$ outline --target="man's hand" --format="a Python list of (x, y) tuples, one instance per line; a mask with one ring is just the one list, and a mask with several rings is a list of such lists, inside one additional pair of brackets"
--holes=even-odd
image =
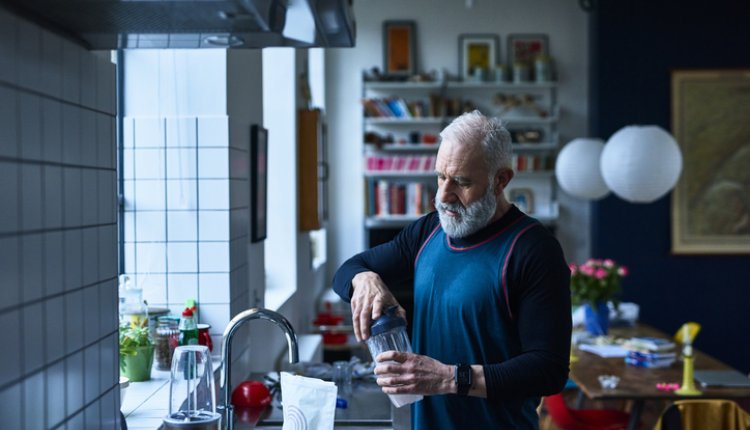
[(419, 394), (428, 395), (456, 393), (456, 386), (454, 380), (455, 367), (441, 362), (427, 356), (404, 352), (388, 351), (378, 355), (375, 359), (378, 363), (374, 370), (374, 374), (378, 375), (377, 384), (381, 386), (384, 393), (389, 394)]
[(385, 309), (394, 305), (398, 306), (397, 314), (405, 318), (405, 310), (401, 307), (378, 274), (373, 272), (361, 272), (354, 276), (352, 280), (353, 291), (351, 299), (352, 315), (352, 319), (354, 331), (357, 340), (363, 341), (370, 337), (370, 326), (372, 321), (380, 317)]

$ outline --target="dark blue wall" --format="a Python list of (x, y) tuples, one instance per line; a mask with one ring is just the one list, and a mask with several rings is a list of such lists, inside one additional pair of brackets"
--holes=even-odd
[[(623, 126), (633, 124), (655, 124), (671, 130), (670, 72), (675, 69), (707, 69), (750, 68), (750, 1), (713, 0), (709, 1), (600, 0), (592, 13), (591, 40), (592, 45), (591, 134), (606, 139)], [(641, 320), (669, 333), (675, 332), (684, 321), (695, 320), (704, 326), (696, 341), (696, 346), (746, 373), (750, 371), (750, 256), (687, 256), (671, 255), (670, 194), (651, 204), (630, 204), (611, 196), (592, 204), (592, 252), (595, 257), (609, 257), (630, 267), (631, 275), (623, 282), (624, 300), (638, 303), (641, 307)]]

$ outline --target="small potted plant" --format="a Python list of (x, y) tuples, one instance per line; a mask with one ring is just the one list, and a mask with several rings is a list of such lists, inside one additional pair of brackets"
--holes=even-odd
[(132, 382), (145, 381), (150, 379), (154, 353), (154, 345), (150, 337), (149, 329), (147, 324), (143, 325), (131, 322), (120, 325), (119, 336), (120, 374), (126, 377)]
[(619, 298), (621, 279), (629, 274), (626, 267), (619, 265), (610, 259), (601, 260), (597, 259), (590, 259), (581, 265), (570, 264), (571, 276), (570, 286), (573, 305), (583, 305), (585, 314), (585, 325), (587, 330), (594, 335), (607, 335), (609, 323), (609, 309), (607, 303), (611, 300), (616, 309), (619, 304)]

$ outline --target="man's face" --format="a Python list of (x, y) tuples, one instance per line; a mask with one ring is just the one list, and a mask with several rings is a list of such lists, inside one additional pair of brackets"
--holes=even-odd
[(438, 178), (438, 189), (435, 200), (436, 208), (443, 228), (450, 237), (458, 238), (465, 237), (477, 231), (488, 224), (494, 215), (497, 207), (497, 198), (492, 185), (489, 181), (489, 174), (484, 162), (482, 150), (479, 145), (458, 146), (449, 140), (445, 140), (441, 145), (436, 162), (436, 171)]

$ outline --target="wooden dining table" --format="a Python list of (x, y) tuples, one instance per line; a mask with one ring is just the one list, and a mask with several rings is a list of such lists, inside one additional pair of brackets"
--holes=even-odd
[[(578, 386), (582, 395), (591, 400), (626, 400), (632, 402), (628, 430), (634, 430), (638, 428), (645, 401), (670, 401), (684, 399), (743, 399), (750, 398), (750, 388), (705, 388), (696, 382), (696, 387), (703, 392), (696, 396), (681, 396), (672, 391), (663, 391), (656, 388), (657, 383), (682, 383), (683, 371), (682, 361), (678, 358), (669, 368), (646, 368), (627, 365), (622, 357), (604, 358), (595, 354), (575, 349), (574, 354), (577, 358), (571, 365), (570, 377)], [(611, 328), (609, 334), (618, 338), (627, 338), (645, 336), (669, 338), (672, 337), (643, 323), (630, 327), (621, 327)], [(727, 370), (731, 367), (707, 354), (695, 350), (694, 369), (699, 370), (707, 369), (718, 370)], [(618, 385), (612, 389), (604, 389), (597, 378), (601, 375), (617, 375), (620, 379)]]

